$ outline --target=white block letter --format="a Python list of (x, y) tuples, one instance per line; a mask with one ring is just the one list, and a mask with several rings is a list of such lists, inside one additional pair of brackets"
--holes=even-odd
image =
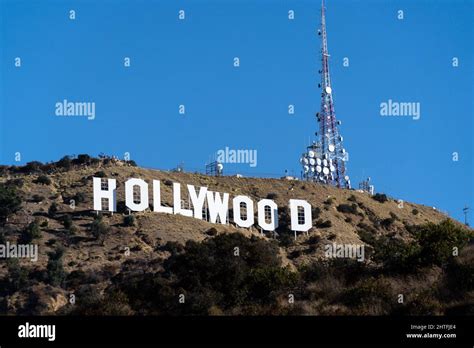
[[(236, 196), (233, 200), (233, 211), (234, 221), (238, 226), (246, 228), (251, 227), (254, 223), (254, 206), (253, 202), (249, 197), (245, 196)], [(241, 203), (245, 204), (247, 212), (246, 214), (247, 216), (246, 220), (243, 220), (241, 216)]]
[(161, 196), (160, 181), (158, 180), (153, 180), (153, 208), (154, 212), (158, 212), (172, 214), (174, 210), (170, 207), (165, 207), (161, 205)]
[(218, 215), (221, 224), (226, 224), (227, 219), (229, 194), (224, 192), (222, 200), (219, 192), (207, 191), (207, 197), (210, 219), (210, 223), (216, 223)]
[(116, 211), (116, 179), (108, 179), (108, 190), (102, 190), (101, 183), (102, 183), (101, 178), (93, 177), (93, 182), (94, 204), (94, 210), (98, 211), (102, 211), (102, 198), (108, 199), (108, 210), (113, 212)]
[(193, 215), (192, 211), (188, 209), (182, 209), (181, 206), (181, 194), (180, 183), (173, 183), (173, 192), (174, 210), (174, 214), (178, 214), (190, 217), (194, 216)]
[[(258, 223), (261, 228), (266, 231), (274, 231), (278, 226), (278, 211), (276, 203), (272, 200), (268, 199), (263, 199), (258, 202)], [(265, 210), (270, 211), (270, 218), (271, 222), (267, 223), (265, 218), (266, 214), (265, 215)], [(264, 209), (268, 206), (270, 209)]]
[[(305, 232), (312, 228), (312, 218), (311, 205), (307, 201), (303, 200), (293, 199), (289, 200), (291, 215), (291, 230), (296, 231)], [(304, 223), (301, 224), (299, 223), (298, 214), (299, 207), (302, 207), (304, 210)]]
[[(126, 181), (125, 186), (125, 191), (126, 205), (130, 210), (135, 211), (143, 211), (149, 207), (148, 188), (148, 184), (144, 180), (132, 178)], [(137, 186), (140, 188), (140, 203), (134, 203), (134, 187)]]
[(198, 219), (202, 219), (202, 213), (203, 207), (205, 200), (207, 191), (207, 187), (200, 187), (198, 196), (196, 193), (195, 189), (193, 185), (187, 185), (191, 201), (193, 206), (194, 212), (194, 217)]

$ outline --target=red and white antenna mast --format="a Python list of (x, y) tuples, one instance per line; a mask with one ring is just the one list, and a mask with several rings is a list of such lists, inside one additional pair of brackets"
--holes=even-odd
[(310, 181), (320, 182), (339, 187), (346, 188), (350, 188), (350, 180), (346, 172), (346, 161), (348, 161), (348, 154), (343, 146), (343, 139), (339, 132), (338, 127), (342, 122), (336, 120), (332, 88), (329, 70), (329, 56), (327, 42), (326, 22), (324, 0), (322, 0), (321, 17), (321, 28), (318, 30), (318, 34), (321, 38), (321, 68), (319, 72), (321, 75), (321, 81), (319, 85), (321, 89), (321, 109), (316, 115), (317, 121), (319, 125), (319, 141), (315, 142), (307, 148), (307, 152), (303, 154), (301, 161), (303, 168), (303, 178)]

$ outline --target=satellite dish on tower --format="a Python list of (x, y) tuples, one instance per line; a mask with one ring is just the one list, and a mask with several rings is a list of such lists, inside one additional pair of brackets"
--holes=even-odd
[(321, 15), (321, 27), (315, 29), (322, 39), (321, 50), (322, 63), (320, 67), (316, 69), (322, 80), (315, 83), (321, 90), (320, 95), (321, 107), (316, 116), (320, 131), (313, 131), (314, 135), (318, 138), (318, 142), (306, 147), (305, 156), (308, 161), (301, 164), (308, 167), (308, 173), (303, 173), (302, 177), (304, 180), (328, 184), (334, 186), (348, 188), (347, 181), (341, 180), (346, 174), (346, 166), (344, 163), (349, 157), (347, 152), (343, 149), (342, 138), (339, 133), (338, 126), (342, 123), (336, 119), (332, 97), (332, 88), (328, 65), (330, 56), (327, 47), (327, 43), (325, 23), (325, 17), (324, 0), (323, 1)]

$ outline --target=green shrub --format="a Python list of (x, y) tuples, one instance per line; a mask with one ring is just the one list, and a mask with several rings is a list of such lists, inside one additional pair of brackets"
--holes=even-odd
[(396, 273), (403, 273), (412, 272), (416, 270), (420, 263), (419, 260), (419, 254), (420, 248), (417, 243), (407, 242), (397, 239), (390, 239), (385, 237), (381, 237), (371, 244), (373, 245), (375, 250), (373, 259), (383, 264), (385, 270)]
[(351, 194), (349, 198), (348, 197), (348, 201), (355, 202), (357, 202), (356, 196), (352, 194)]
[(22, 289), (26, 287), (29, 281), (29, 274), (28, 270), (20, 266), (19, 262), (17, 258), (10, 258), (6, 260), (8, 274), (7, 272), (7, 282), (8, 290), (13, 293)]
[(72, 162), (74, 164), (82, 165), (83, 164), (88, 164), (90, 163), (92, 159), (89, 155), (85, 154), (79, 154), (76, 159), (73, 159)]
[(359, 227), (361, 229), (371, 233), (372, 234), (377, 234), (378, 230), (375, 228), (365, 223), (361, 222), (356, 226)]
[(474, 264), (470, 263), (463, 264), (456, 260), (451, 261), (446, 268), (446, 277), (448, 282), (447, 284), (448, 288), (457, 293), (463, 294), (474, 290)]
[(48, 209), (48, 216), (52, 218), (54, 218), (56, 214), (58, 211), (58, 207), (56, 203), (54, 202), (53, 202)]
[(47, 266), (47, 275), (49, 284), (56, 286), (62, 286), (66, 278), (66, 273), (63, 267), (62, 257), (64, 253), (64, 249), (58, 247), (55, 251), (48, 253), (49, 258)]
[(99, 171), (95, 173), (94, 176), (95, 177), (101, 178), (105, 178), (107, 176), (105, 172), (103, 171)]
[(37, 161), (27, 162), (26, 164), (21, 170), (21, 172), (30, 174), (31, 173), (37, 173), (42, 172), (42, 169), (43, 165), (41, 162)]
[(297, 273), (291, 272), (288, 268), (274, 267), (260, 267), (262, 268), (251, 269), (248, 278), (245, 282), (245, 286), (248, 287), (248, 295), (245, 300), (253, 303), (268, 304), (275, 302), (276, 299), (283, 289), (292, 288), (296, 285), (298, 278)]
[(205, 234), (209, 236), (214, 236), (218, 234), (218, 232), (216, 228), (212, 227), (206, 231)]
[(366, 308), (374, 305), (376, 311), (380, 311), (379, 307), (382, 307), (382, 312), (387, 315), (391, 309), (391, 304), (396, 303), (396, 298), (392, 293), (390, 284), (384, 279), (369, 278), (359, 282), (354, 286), (345, 290), (341, 296), (340, 301), (345, 305), (351, 307), (361, 307), (363, 304)]
[(318, 262), (314, 262), (300, 266), (300, 270), (299, 268), (301, 278), (306, 282), (310, 283), (316, 281), (318, 281), (332, 273), (333, 270), (328, 266), (328, 262), (316, 261)]
[[(164, 270), (156, 273), (137, 274), (133, 272), (114, 277), (112, 286), (108, 291), (122, 291), (129, 300), (130, 308), (137, 313), (144, 314), (190, 315), (228, 314), (264, 314), (266, 309), (278, 306), (280, 296), (287, 298), (289, 292), (298, 281), (298, 275), (286, 268), (282, 268), (276, 244), (256, 237), (248, 238), (239, 233), (221, 235), (206, 239), (202, 242), (188, 241), (181, 252), (173, 252), (164, 264)], [(180, 294), (184, 295), (185, 303), (178, 302)]]
[(71, 216), (69, 215), (64, 215), (62, 219), (62, 221), (64, 228), (69, 235), (74, 235), (77, 231), (78, 230), (76, 226), (74, 224)]
[(430, 223), (419, 226), (411, 226), (410, 230), (414, 237), (414, 241), (407, 242), (397, 239), (391, 239), (384, 237), (377, 239), (370, 238), (366, 232), (361, 234), (360, 230), (358, 234), (375, 248), (374, 260), (383, 263), (385, 269), (396, 272), (410, 272), (414, 271), (419, 267), (437, 265), (441, 266), (445, 265), (452, 260), (454, 248), (457, 248), (458, 252), (466, 245), (469, 237), (468, 231), (464, 228), (456, 224), (451, 220), (448, 219), (438, 224)]
[(319, 244), (321, 241), (321, 237), (318, 235), (313, 235), (315, 236), (311, 236), (307, 241), (307, 244), (312, 245)]
[(37, 194), (34, 194), (31, 199), (31, 201), (35, 203), (39, 203), (45, 200), (45, 197)]
[(17, 179), (13, 179), (9, 181), (8, 180), (8, 185), (12, 185), (17, 187), (20, 188), (24, 186), (25, 180), (22, 178), (15, 178)]
[(104, 296), (96, 295), (98, 297), (90, 297), (88, 298), (80, 297), (84, 299), (84, 303), (78, 303), (71, 314), (73, 315), (84, 316), (98, 315), (103, 316), (129, 316), (134, 314), (134, 312), (130, 307), (128, 298), (126, 294), (119, 290), (109, 290)]
[(444, 311), (441, 304), (434, 294), (432, 290), (423, 290), (413, 294), (408, 294), (406, 297), (406, 304), (395, 310), (393, 314), (404, 315), (426, 316), (441, 315)]
[(419, 214), (419, 210), (415, 208), (412, 210), (412, 214), (414, 215), (418, 215)]
[(313, 219), (317, 219), (319, 218), (321, 213), (321, 209), (318, 207), (312, 207), (312, 217)]
[(73, 223), (73, 221), (71, 215), (67, 214), (63, 216), (62, 221), (63, 225), (66, 230), (68, 230), (72, 227)]
[(329, 240), (333, 240), (337, 238), (335, 237), (337, 237), (335, 233), (331, 233), (327, 238)]
[(23, 245), (24, 244), (28, 244), (32, 242), (33, 240), (41, 238), (41, 231), (39, 221), (35, 219), (35, 221), (31, 222), (22, 232), (20, 239)]
[[(278, 254), (278, 247), (274, 244), (256, 237), (248, 238), (239, 233), (219, 235), (211, 239), (207, 239), (200, 243), (189, 241), (185, 245), (183, 254), (173, 254), (165, 263), (165, 268), (176, 277), (178, 286), (190, 292), (207, 292), (215, 295), (211, 302), (224, 309), (230, 307), (247, 303), (267, 302), (270, 298), (275, 298), (276, 294), (282, 287), (290, 285), (293, 280), (292, 275), (284, 270), (279, 270), (281, 263)], [(261, 292), (262, 288), (266, 288), (271, 294)], [(238, 247), (238, 255), (234, 254)]]
[(73, 199), (75, 200), (75, 203), (81, 203), (85, 201), (86, 196), (83, 192), (79, 192), (75, 194)]
[(344, 213), (348, 213), (352, 214), (357, 215), (358, 211), (357, 208), (357, 204), (353, 203), (352, 205), (345, 204), (341, 204), (337, 206), (337, 210), (340, 212)]
[(160, 249), (166, 251), (170, 252), (172, 254), (176, 254), (180, 253), (184, 250), (184, 246), (181, 244), (175, 241), (167, 241), (165, 245), (161, 246)]
[(381, 203), (387, 202), (388, 201), (388, 197), (384, 194), (377, 193), (371, 197), (373, 198), (373, 199)]
[(316, 222), (315, 226), (318, 228), (328, 228), (332, 226), (332, 222), (329, 220), (323, 221), (322, 219), (318, 219)]
[(45, 185), (50, 185), (52, 182), (50, 178), (46, 175), (40, 175), (35, 181), (35, 183)]
[(21, 207), (21, 199), (17, 193), (15, 187), (3, 184), (0, 184), (0, 222), (4, 222), (8, 217), (18, 211)]
[(303, 254), (301, 250), (293, 250), (288, 256), (288, 258), (293, 259), (297, 258), (301, 256)]
[(377, 240), (376, 236), (373, 233), (373, 232), (366, 230), (362, 229), (357, 231), (358, 234), (360, 239), (365, 243), (371, 245), (375, 245)]
[(428, 223), (418, 228), (415, 233), (415, 237), (421, 248), (419, 257), (422, 264), (427, 265), (435, 264), (440, 265), (446, 264), (453, 256), (454, 248), (457, 248), (459, 252), (468, 242), (470, 234), (466, 229), (456, 224), (451, 219), (447, 219), (438, 224)]
[(380, 224), (383, 228), (388, 229), (395, 221), (396, 220), (392, 217), (388, 218), (386, 218), (381, 221)]
[(273, 200), (277, 198), (278, 198), (278, 194), (276, 193), (269, 193), (266, 198), (268, 199), (272, 199)]
[(74, 235), (78, 232), (78, 228), (73, 224), (69, 229), (67, 229), (68, 234), (70, 235)]
[(324, 201), (324, 204), (329, 206), (333, 204), (334, 200), (332, 197), (329, 198)]
[(90, 230), (93, 236), (97, 239), (102, 238), (107, 232), (108, 234), (109, 229), (108, 225), (104, 222), (101, 215), (98, 215), (91, 224), (90, 226)]
[(132, 215), (125, 215), (123, 221), (123, 226), (128, 227), (134, 226), (135, 224), (135, 217)]
[(65, 156), (62, 158), (57, 162), (56, 161), (56, 166), (68, 170), (72, 167), (71, 159), (69, 156)]

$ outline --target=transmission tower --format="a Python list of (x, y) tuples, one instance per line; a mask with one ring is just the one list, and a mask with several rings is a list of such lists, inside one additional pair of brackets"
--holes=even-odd
[(325, 12), (324, 0), (322, 0), (321, 11), (321, 28), (318, 30), (318, 34), (321, 38), (321, 68), (319, 72), (321, 75), (321, 81), (318, 87), (321, 87), (321, 106), (320, 111), (316, 114), (316, 118), (319, 125), (318, 141), (315, 141), (307, 147), (307, 151), (302, 155), (301, 160), (303, 167), (303, 179), (310, 181), (320, 182), (342, 188), (350, 188), (350, 181), (349, 177), (346, 173), (346, 163), (348, 160), (348, 154), (343, 146), (343, 137), (339, 134), (338, 126), (342, 123), (336, 119), (329, 69), (329, 57), (327, 39)]

